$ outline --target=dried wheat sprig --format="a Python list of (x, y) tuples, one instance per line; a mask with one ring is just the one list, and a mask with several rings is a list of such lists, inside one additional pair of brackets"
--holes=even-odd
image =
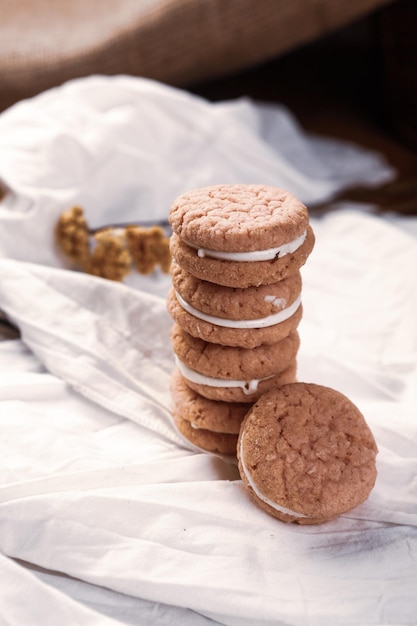
[(169, 223), (165, 221), (147, 226), (131, 224), (113, 225), (90, 230), (81, 207), (74, 206), (61, 214), (56, 227), (56, 239), (59, 246), (66, 256), (72, 260), (79, 268), (88, 273), (121, 282), (130, 272), (133, 265), (140, 274), (149, 274), (159, 267), (164, 274), (169, 272), (171, 261), (171, 256), (169, 246), (169, 237), (166, 236), (164, 228), (168, 229)]

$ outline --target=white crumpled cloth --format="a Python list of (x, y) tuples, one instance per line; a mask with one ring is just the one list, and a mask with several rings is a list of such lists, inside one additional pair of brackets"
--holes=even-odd
[(205, 626), (216, 622), (227, 626), (416, 624), (417, 610), (417, 297), (415, 220), (382, 218), (357, 207), (341, 207), (325, 217), (312, 219), (317, 244), (303, 271), (304, 318), (300, 326), (299, 379), (329, 385), (347, 394), (363, 411), (379, 446), (377, 483), (367, 502), (336, 520), (316, 528), (282, 524), (256, 507), (247, 497), (234, 463), (189, 446), (171, 425), (169, 383), (174, 360), (169, 342), (170, 319), (163, 302), (170, 278), (129, 276), (128, 284), (119, 284), (68, 270), (53, 243), (53, 227), (61, 211), (75, 203), (82, 205), (93, 227), (115, 222), (165, 219), (174, 196), (189, 188), (221, 182), (263, 182), (285, 186), (309, 204), (327, 199), (349, 183), (377, 184), (394, 175), (379, 157), (342, 144), (305, 135), (285, 109), (244, 100), (214, 105), (180, 91), (143, 79), (93, 77), (72, 82), (21, 104), (0, 115), (0, 176), (10, 192), (0, 205), (0, 307), (21, 330), (21, 340), (0, 341), (0, 615), (5, 624), (84, 625), (140, 624)]

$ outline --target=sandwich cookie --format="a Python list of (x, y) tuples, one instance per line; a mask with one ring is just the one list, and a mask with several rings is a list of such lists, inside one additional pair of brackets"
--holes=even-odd
[(171, 251), (178, 264), (198, 278), (226, 286), (243, 288), (276, 282), (295, 272), (304, 264), (314, 245), (314, 235), (309, 224), (308, 212), (305, 206), (291, 194), (279, 188), (261, 185), (219, 185), (191, 191), (179, 197), (171, 207), (169, 217), (173, 232), (171, 239)]
[(171, 394), (173, 402), (173, 421), (181, 435), (195, 446), (205, 451), (232, 456), (236, 457), (236, 447), (241, 424), (247, 412), (250, 405), (241, 403), (231, 403), (209, 400), (203, 397), (189, 387), (178, 370), (174, 369), (171, 379)]
[(176, 368), (174, 370), (171, 379), (171, 394), (175, 408), (176, 413), (183, 419), (189, 422), (193, 429), (203, 429), (218, 433), (238, 435), (240, 431), (240, 427), (243, 420), (251, 405), (246, 403), (233, 403), (210, 400), (202, 396), (188, 386), (185, 380)]
[(268, 286), (250, 287), (246, 289), (230, 288), (203, 281), (197, 278), (176, 265), (172, 270), (173, 285), (167, 297), (167, 307), (170, 314), (177, 323), (191, 335), (213, 343), (244, 348), (252, 348), (266, 343), (270, 344), (279, 341), (296, 329), (302, 318), (301, 291), (301, 278), (299, 272), (284, 280)]
[(232, 320), (251, 320), (270, 316), (286, 308), (297, 299), (302, 289), (302, 281), (300, 271), (296, 272), (282, 281), (269, 285), (244, 288), (231, 288), (198, 279), (174, 262), (171, 267), (172, 284), (175, 290), (189, 305), (206, 314)]
[(328, 387), (305, 383), (292, 383), (271, 391), (260, 398), (249, 411), (241, 426), (237, 450), (239, 469), (244, 484), (255, 502), (268, 513), (283, 521), (301, 524), (317, 524), (325, 522), (351, 510), (366, 500), (374, 485), (376, 478), (376, 457), (378, 450), (372, 433), (359, 409), (342, 394)]
[(299, 335), (295, 330), (285, 338), (273, 344), (264, 344), (252, 349), (224, 346), (212, 343), (193, 337), (178, 325), (174, 323), (171, 333), (171, 340), (177, 367), (189, 386), (208, 399), (236, 402), (254, 402), (261, 394), (277, 385), (295, 381), (296, 365), (296, 356), (299, 346)]
[(190, 422), (182, 418), (179, 412), (174, 407), (173, 414), (173, 421), (180, 434), (187, 440), (195, 446), (205, 451), (218, 454), (236, 457), (236, 451), (238, 435), (230, 434), (220, 433), (198, 428), (193, 428)]

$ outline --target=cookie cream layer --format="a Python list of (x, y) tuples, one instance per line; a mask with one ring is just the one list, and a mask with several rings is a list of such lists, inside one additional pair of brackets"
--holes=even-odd
[(297, 512), (296, 512), (273, 501), (266, 496), (260, 491), (249, 472), (244, 460), (243, 444), (244, 432), (243, 430), (240, 438), (239, 455), (241, 466), (242, 471), (250, 486), (258, 498), (266, 504), (275, 510), (283, 514), (298, 518), (307, 518), (310, 516)]
[(290, 318), (297, 310), (301, 303), (301, 295), (287, 308), (263, 318), (254, 319), (252, 320), (231, 320), (206, 314), (196, 309), (183, 299), (178, 292), (175, 292), (178, 302), (185, 311), (197, 318), (215, 325), (229, 328), (240, 329), (252, 329), (269, 327), (280, 323)]
[(229, 380), (210, 377), (204, 375), (189, 368), (175, 355), (176, 366), (184, 378), (194, 383), (214, 387), (219, 387), (226, 388), (237, 387), (241, 388), (246, 395), (249, 395), (256, 392), (261, 381), (274, 377), (270, 376), (259, 379), (253, 379), (248, 381), (240, 380)]
[(259, 250), (244, 252), (232, 252), (213, 250), (205, 248), (199, 247), (189, 242), (185, 242), (189, 246), (197, 250), (198, 257), (204, 257), (206, 256), (223, 260), (242, 262), (261, 261), (271, 260), (283, 257), (287, 254), (295, 252), (304, 242), (307, 236), (307, 229), (301, 235), (294, 240), (277, 247), (270, 248), (263, 250)]

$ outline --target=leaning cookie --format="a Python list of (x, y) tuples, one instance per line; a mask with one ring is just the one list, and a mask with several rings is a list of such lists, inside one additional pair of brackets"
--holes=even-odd
[(232, 434), (220, 433), (198, 428), (194, 428), (190, 422), (182, 418), (181, 415), (175, 408), (173, 411), (173, 420), (175, 425), (182, 436), (195, 446), (205, 451), (230, 456), (236, 456), (236, 450), (238, 435)]
[(169, 217), (173, 232), (171, 239), (171, 251), (178, 264), (198, 278), (226, 286), (245, 288), (253, 285), (270, 284), (278, 281), (295, 272), (304, 264), (314, 245), (314, 235), (310, 226), (308, 212), (305, 206), (290, 193), (280, 188), (262, 185), (237, 185), (212, 186), (191, 191), (179, 197), (172, 205)]
[(351, 510), (366, 500), (374, 485), (376, 478), (376, 461), (377, 447), (373, 436), (362, 414), (350, 400), (335, 390), (315, 384), (293, 383), (274, 390), (262, 396), (249, 412), (242, 423), (237, 450), (239, 469), (243, 481), (254, 501), (267, 512), (283, 521), (301, 524), (317, 524), (325, 522)]
[(189, 423), (195, 429), (202, 429), (220, 433), (238, 435), (239, 433), (241, 424), (251, 405), (246, 403), (235, 403), (216, 401), (207, 399), (199, 394), (188, 386), (185, 380), (178, 370), (174, 369), (171, 378), (171, 394), (176, 413)]
[(178, 324), (174, 324), (171, 331), (172, 348), (175, 354), (177, 367), (189, 386), (208, 399), (236, 402), (253, 402), (264, 392), (278, 385), (295, 380), (296, 366), (296, 356), (300, 341), (297, 331), (293, 331), (284, 339), (271, 345), (265, 344), (252, 349), (224, 346), (207, 342), (192, 336), (181, 328)]

